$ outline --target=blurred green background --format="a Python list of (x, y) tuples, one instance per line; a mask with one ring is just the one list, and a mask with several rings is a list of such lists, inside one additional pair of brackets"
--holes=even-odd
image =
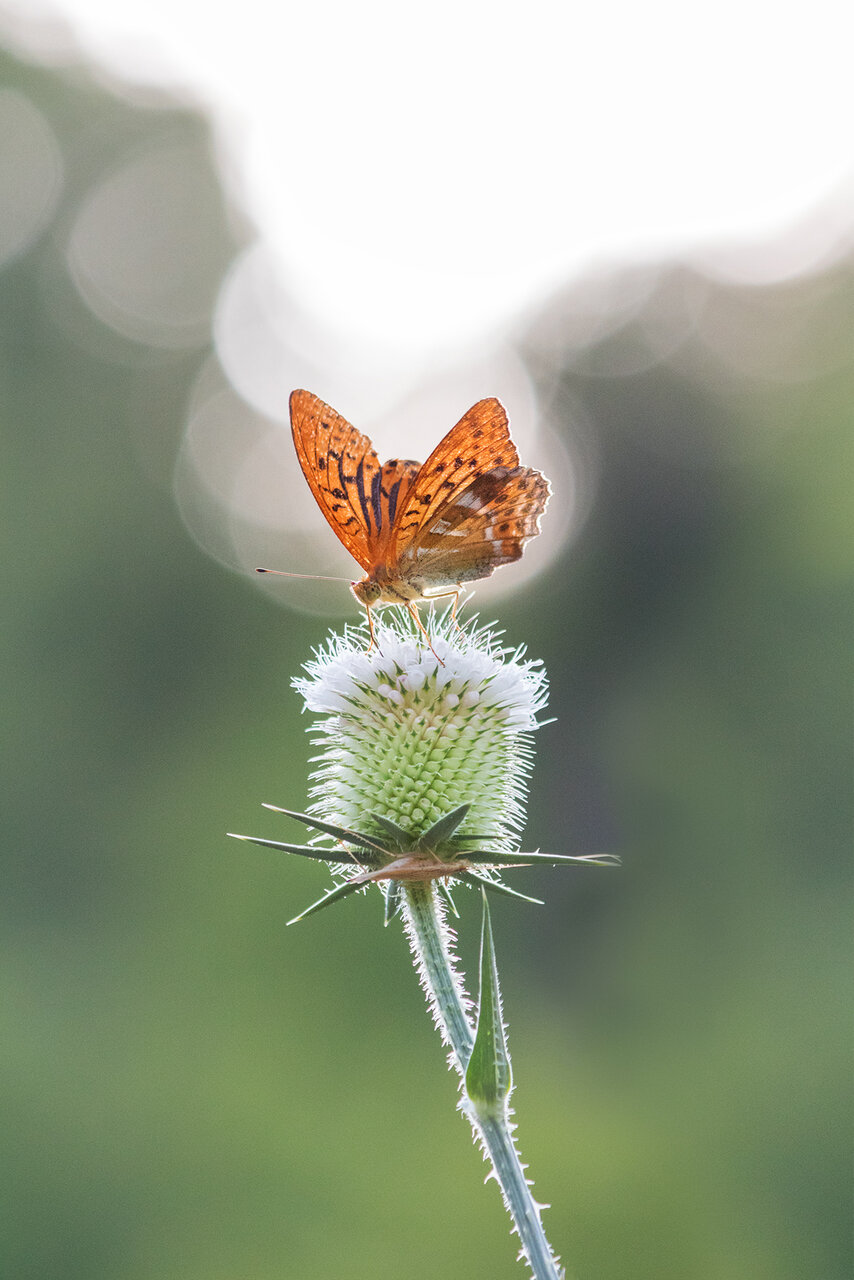
[[(275, 834), (259, 803), (305, 804), (309, 748), (291, 679), (326, 625), (277, 608), (248, 581), (202, 556), (176, 513), (170, 480), (194, 382), (211, 355), (208, 324), (221, 279), (247, 231), (220, 192), (203, 117), (164, 99), (133, 105), (79, 71), (47, 70), (0, 55), (5, 102), (50, 125), (62, 161), (62, 189), (32, 196), (33, 226), (8, 253), (0, 275), (5, 859), (3, 910), (4, 1273), (19, 1280), (251, 1280), (522, 1276), (499, 1199), (472, 1144), (398, 928), (382, 930), (380, 895), (351, 901), (292, 930), (283, 923), (326, 887), (323, 869), (227, 840), (225, 830)], [(539, 732), (527, 840), (545, 849), (620, 852), (621, 871), (520, 871), (516, 883), (548, 899), (544, 908), (496, 902), (494, 923), (515, 1067), (520, 1145), (548, 1211), (547, 1232), (578, 1280), (839, 1280), (851, 1275), (849, 1074), (851, 762), (849, 686), (854, 283), (850, 258), (765, 289), (705, 279), (687, 263), (662, 263), (643, 309), (582, 353), (561, 344), (561, 307), (547, 319), (551, 410), (584, 417), (599, 476), (591, 517), (562, 562), (499, 609), (509, 637), (546, 661), (557, 722)], [(68, 228), (95, 183), (154, 144), (180, 149), (182, 181), (159, 199), (183, 245), (197, 308), (173, 344), (122, 334), (95, 316), (73, 284), (66, 254)], [(657, 355), (651, 336), (678, 328), (681, 307), (701, 290), (704, 323)], [(469, 970), (476, 954), (479, 904), (462, 899), (461, 954)], [(537, 323), (522, 351), (536, 379), (547, 363)], [(4, 171), (7, 228), (17, 226), (14, 155)], [(148, 248), (129, 232), (123, 248), (144, 271)]]

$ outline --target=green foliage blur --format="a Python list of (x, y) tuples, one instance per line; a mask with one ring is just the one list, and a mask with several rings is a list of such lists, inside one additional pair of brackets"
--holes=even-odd
[[(218, 189), (205, 121), (188, 107), (123, 101), (78, 71), (47, 70), (0, 55), (0, 85), (26, 97), (50, 123), (64, 158), (65, 184), (46, 227), (0, 271), (0, 426), (2, 430), (4, 847), (2, 1044), (5, 1116), (2, 1272), (16, 1280), (382, 1280), (522, 1276), (501, 1205), (455, 1106), (456, 1091), (397, 927), (383, 930), (380, 895), (355, 899), (288, 931), (283, 923), (327, 887), (323, 869), (225, 838), (227, 829), (296, 839), (259, 804), (305, 805), (310, 748), (291, 679), (326, 627), (277, 608), (248, 581), (202, 556), (176, 513), (170, 479), (194, 381), (209, 358), (209, 309), (244, 231)], [(574, 1276), (600, 1280), (840, 1280), (851, 1275), (849, 1086), (851, 757), (849, 691), (854, 281), (848, 261), (767, 289), (706, 280), (707, 308), (740, 364), (692, 339), (656, 360), (635, 359), (648, 333), (698, 278), (687, 265), (667, 264), (639, 316), (588, 350), (562, 356), (554, 408), (583, 412), (599, 473), (592, 514), (561, 562), (499, 611), (509, 638), (546, 660), (556, 722), (539, 732), (527, 838), (533, 848), (621, 854), (623, 868), (515, 872), (519, 887), (547, 897), (545, 908), (495, 902), (492, 916), (514, 1064), (520, 1145), (547, 1213), (547, 1231)], [(191, 211), (202, 335), (157, 345), (109, 327), (86, 307), (65, 268), (64, 235), (88, 190), (128, 158), (161, 141), (191, 156), (176, 206)], [(468, 973), (475, 973), (480, 904), (461, 894), (460, 950)], [(526, 354), (536, 378), (540, 364), (536, 324)]]

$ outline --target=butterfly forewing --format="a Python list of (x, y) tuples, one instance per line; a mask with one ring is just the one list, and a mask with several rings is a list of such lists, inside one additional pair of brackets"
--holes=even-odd
[(421, 469), (421, 465), (417, 461), (391, 459), (382, 464), (380, 481), (376, 497), (375, 516), (379, 533), (378, 541), (374, 552), (376, 561), (383, 560), (387, 554), (390, 541), (395, 529), (395, 525), (406, 505), (408, 496)]
[(365, 570), (375, 561), (381, 533), (378, 527), (379, 493), (382, 481), (382, 469), (370, 440), (321, 400), (307, 391), (297, 390), (290, 397), (291, 426), (296, 452), (305, 477), (325, 517), (344, 545)]
[(489, 398), (476, 403), (447, 434), (422, 466), (405, 507), (401, 512), (389, 550), (389, 562), (395, 559), (419, 529), (429, 527), (435, 515), (447, 507), (477, 479), (486, 472), (501, 466), (512, 469), (519, 463), (518, 455), (510, 435), (506, 411), (497, 399)]
[(518, 466), (518, 454), (511, 438), (506, 413), (498, 400), (491, 398), (478, 402), (443, 439), (421, 468), (390, 545), (387, 563), (389, 574), (422, 589), (434, 589), (487, 577), (498, 567), (521, 557), (525, 540), (535, 535), (549, 495), (548, 483), (538, 472)]

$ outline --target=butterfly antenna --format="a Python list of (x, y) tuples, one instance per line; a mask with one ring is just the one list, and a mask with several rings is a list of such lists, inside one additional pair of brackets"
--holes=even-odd
[(273, 575), (312, 580), (323, 580), (341, 582), (351, 583), (351, 579), (342, 577), (333, 577), (325, 575), (305, 574), (283, 571), (261, 567), (257, 567), (255, 571), (260, 574), (273, 574)]

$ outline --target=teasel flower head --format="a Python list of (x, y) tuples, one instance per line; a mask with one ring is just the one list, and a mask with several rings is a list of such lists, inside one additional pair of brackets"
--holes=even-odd
[(293, 682), (313, 720), (310, 732), (317, 747), (308, 814), (279, 809), (315, 830), (314, 842), (304, 847), (250, 837), (258, 843), (328, 861), (339, 882), (298, 919), (375, 881), (386, 896), (386, 921), (396, 914), (401, 883), (438, 879), (445, 891), (454, 880), (512, 896), (525, 897), (499, 879), (500, 868), (541, 862), (562, 863), (599, 860), (562, 855), (516, 852), (525, 817), (527, 782), (532, 761), (532, 739), (547, 701), (547, 678), (540, 662), (526, 658), (524, 648), (506, 649), (499, 634), (472, 619), (460, 627), (449, 610), (428, 614), (426, 640), (404, 610), (389, 610), (374, 624), (375, 642), (370, 646), (366, 627), (354, 627), (330, 636)]

